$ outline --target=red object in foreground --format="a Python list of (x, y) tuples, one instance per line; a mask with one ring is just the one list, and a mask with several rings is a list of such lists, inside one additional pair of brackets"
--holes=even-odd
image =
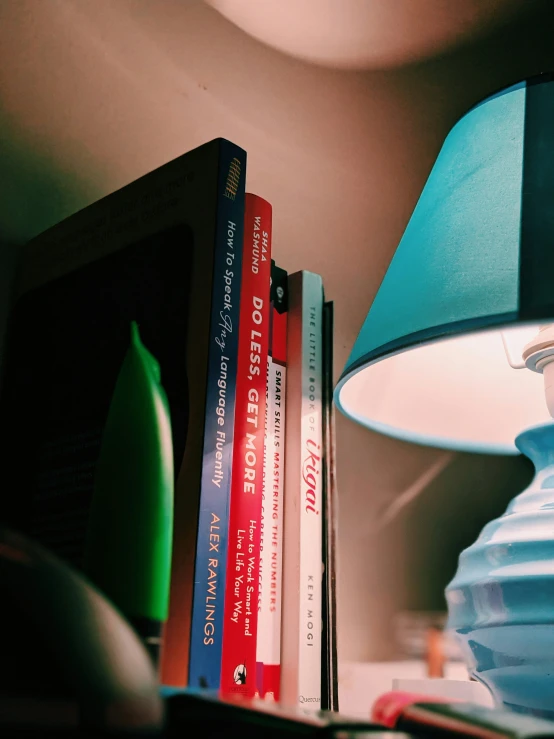
[(447, 699), (435, 696), (397, 691), (392, 691), (382, 695), (374, 704), (372, 709), (371, 716), (372, 720), (390, 728), (395, 728), (399, 720), (402, 716), (405, 708), (414, 704), (436, 703), (453, 703), (452, 699)]
[(490, 708), (467, 702), (458, 702), (433, 696), (420, 695), (393, 691), (382, 696), (376, 702), (373, 708), (372, 718), (390, 728), (416, 736), (450, 739), (527, 739), (554, 739), (554, 721), (514, 712), (504, 708)]

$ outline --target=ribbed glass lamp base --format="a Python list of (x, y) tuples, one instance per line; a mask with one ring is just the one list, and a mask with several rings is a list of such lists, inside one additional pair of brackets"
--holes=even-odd
[(497, 702), (515, 710), (554, 718), (554, 422), (526, 429), (516, 440), (517, 448), (532, 460), (536, 469), (535, 478), (529, 487), (512, 501), (504, 515), (486, 526), (475, 543), (461, 554), (457, 574), (446, 590), (449, 614), (449, 627), (458, 634), (471, 673), (491, 690)]

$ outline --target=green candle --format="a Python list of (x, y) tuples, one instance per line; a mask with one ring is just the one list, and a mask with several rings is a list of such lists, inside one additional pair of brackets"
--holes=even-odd
[(131, 324), (131, 342), (118, 376), (105, 427), (95, 475), (94, 493), (87, 533), (85, 571), (89, 577), (119, 609), (141, 635), (155, 662), (159, 651), (161, 628), (167, 616), (169, 593), (172, 543), (174, 478), (172, 438), (168, 404), (161, 382), (159, 365), (142, 343), (137, 325)]

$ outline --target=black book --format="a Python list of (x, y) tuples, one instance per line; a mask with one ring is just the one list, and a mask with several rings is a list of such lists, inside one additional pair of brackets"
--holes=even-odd
[(333, 399), (333, 347), (334, 305), (332, 301), (326, 301), (323, 306), (323, 363), (322, 404), (323, 432), (323, 533), (323, 559), (324, 569), (322, 585), (322, 683), (321, 708), (330, 711), (339, 711), (337, 636), (337, 606), (336, 597), (337, 567), (336, 556), (338, 540), (337, 529), (338, 503), (336, 477), (336, 460), (335, 425)]

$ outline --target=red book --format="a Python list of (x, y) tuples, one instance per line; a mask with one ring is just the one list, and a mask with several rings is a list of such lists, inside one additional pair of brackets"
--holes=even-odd
[(221, 693), (226, 694), (240, 694), (253, 697), (256, 689), (256, 646), (257, 636), (261, 514), (268, 354), (270, 319), (271, 222), (272, 213), (270, 204), (258, 196), (247, 194), (246, 199), (240, 316), (233, 459), (228, 539), (228, 552), (223, 631), (223, 646), (221, 676)]

